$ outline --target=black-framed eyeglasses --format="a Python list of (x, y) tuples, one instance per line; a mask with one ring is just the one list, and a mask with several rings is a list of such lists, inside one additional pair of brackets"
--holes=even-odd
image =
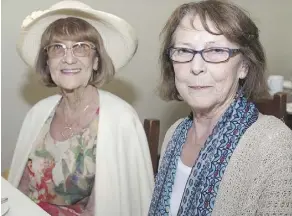
[(192, 61), (194, 57), (197, 53), (201, 55), (202, 59), (206, 62), (211, 63), (219, 63), (227, 61), (232, 57), (239, 53), (241, 49), (233, 49), (222, 47), (212, 47), (200, 50), (195, 50), (187, 48), (179, 47), (170, 47), (167, 52), (169, 57), (173, 62), (182, 63), (187, 63)]
[(54, 58), (63, 57), (66, 55), (67, 51), (67, 50), (72, 49), (72, 52), (73, 56), (78, 57), (84, 57), (88, 56), (91, 50), (96, 50), (96, 48), (93, 44), (85, 42), (78, 42), (69, 47), (62, 43), (54, 43), (47, 46), (44, 49), (47, 53), (50, 58)]

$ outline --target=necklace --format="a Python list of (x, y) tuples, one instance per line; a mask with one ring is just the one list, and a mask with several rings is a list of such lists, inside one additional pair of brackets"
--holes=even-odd
[[(65, 109), (64, 107), (63, 112), (65, 123), (65, 125), (63, 131), (62, 130), (61, 134), (64, 139), (68, 139), (74, 136), (75, 134), (73, 126), (74, 123), (79, 122), (76, 120), (78, 119), (80, 123), (80, 118), (83, 113), (88, 109), (90, 105), (88, 105), (90, 104), (86, 105), (84, 109), (82, 110), (81, 114), (79, 114), (77, 119), (75, 120), (72, 121), (71, 124), (69, 124), (67, 119), (66, 118)], [(80, 126), (79, 124), (78, 126)], [(68, 110), (68, 107), (67, 108)], [(77, 128), (78, 130), (78, 127)]]
[[(77, 117), (75, 120), (74, 118), (72, 122), (71, 120), (71, 124), (69, 124), (67, 118), (66, 119), (66, 114), (65, 109), (69, 110), (69, 109), (68, 105), (64, 102), (65, 107), (63, 108), (63, 112), (65, 124), (63, 131), (62, 130), (61, 134), (64, 139), (68, 139), (74, 136), (75, 134), (75, 130), (78, 130), (80, 126), (80, 120), (80, 119), (82, 115), (90, 106), (90, 104), (93, 100), (93, 95), (90, 101), (81, 112)], [(83, 97), (84, 93), (84, 91), (80, 97), (79, 97), (77, 101), (81, 104), (81, 100)], [(78, 126), (74, 128), (73, 125), (78, 122), (79, 122), (79, 124), (76, 125)], [(77, 108), (76, 111), (78, 108), (77, 106)]]

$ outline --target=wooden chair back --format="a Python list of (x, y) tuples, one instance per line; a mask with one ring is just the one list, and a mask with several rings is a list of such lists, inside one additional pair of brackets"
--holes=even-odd
[(156, 119), (145, 119), (144, 122), (144, 128), (147, 138), (149, 146), (152, 163), (154, 174), (158, 173), (157, 172), (158, 166), (158, 151), (159, 141), (160, 125), (160, 121)]
[(259, 111), (263, 114), (268, 115), (272, 115), (282, 120), (286, 123), (287, 117), (287, 113), (286, 109), (287, 103), (287, 94), (285, 93), (279, 92), (281, 93), (276, 93), (272, 98), (262, 99), (255, 102), (255, 104)]

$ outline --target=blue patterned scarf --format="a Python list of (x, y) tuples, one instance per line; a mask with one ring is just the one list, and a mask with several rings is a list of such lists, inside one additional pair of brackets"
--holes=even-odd
[[(253, 103), (247, 101), (247, 99), (243, 96), (242, 91), (239, 91), (234, 101), (222, 116), (214, 128), (200, 152), (197, 160), (191, 171), (190, 175), (187, 181), (177, 215), (184, 216), (210, 216), (213, 210), (218, 191), (224, 172), (233, 153), (241, 137), (250, 126), (257, 120), (259, 112)], [(148, 216), (168, 216), (170, 211), (170, 200), (176, 173), (177, 163), (182, 151), (182, 147), (186, 140), (188, 130), (192, 127), (193, 120), (191, 115), (182, 121), (176, 129), (168, 145), (162, 160), (156, 179), (154, 191)]]

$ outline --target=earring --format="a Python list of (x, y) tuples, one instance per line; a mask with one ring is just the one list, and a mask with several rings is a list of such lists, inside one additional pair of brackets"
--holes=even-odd
[(244, 75), (242, 73), (239, 77), (239, 79), (244, 79)]

